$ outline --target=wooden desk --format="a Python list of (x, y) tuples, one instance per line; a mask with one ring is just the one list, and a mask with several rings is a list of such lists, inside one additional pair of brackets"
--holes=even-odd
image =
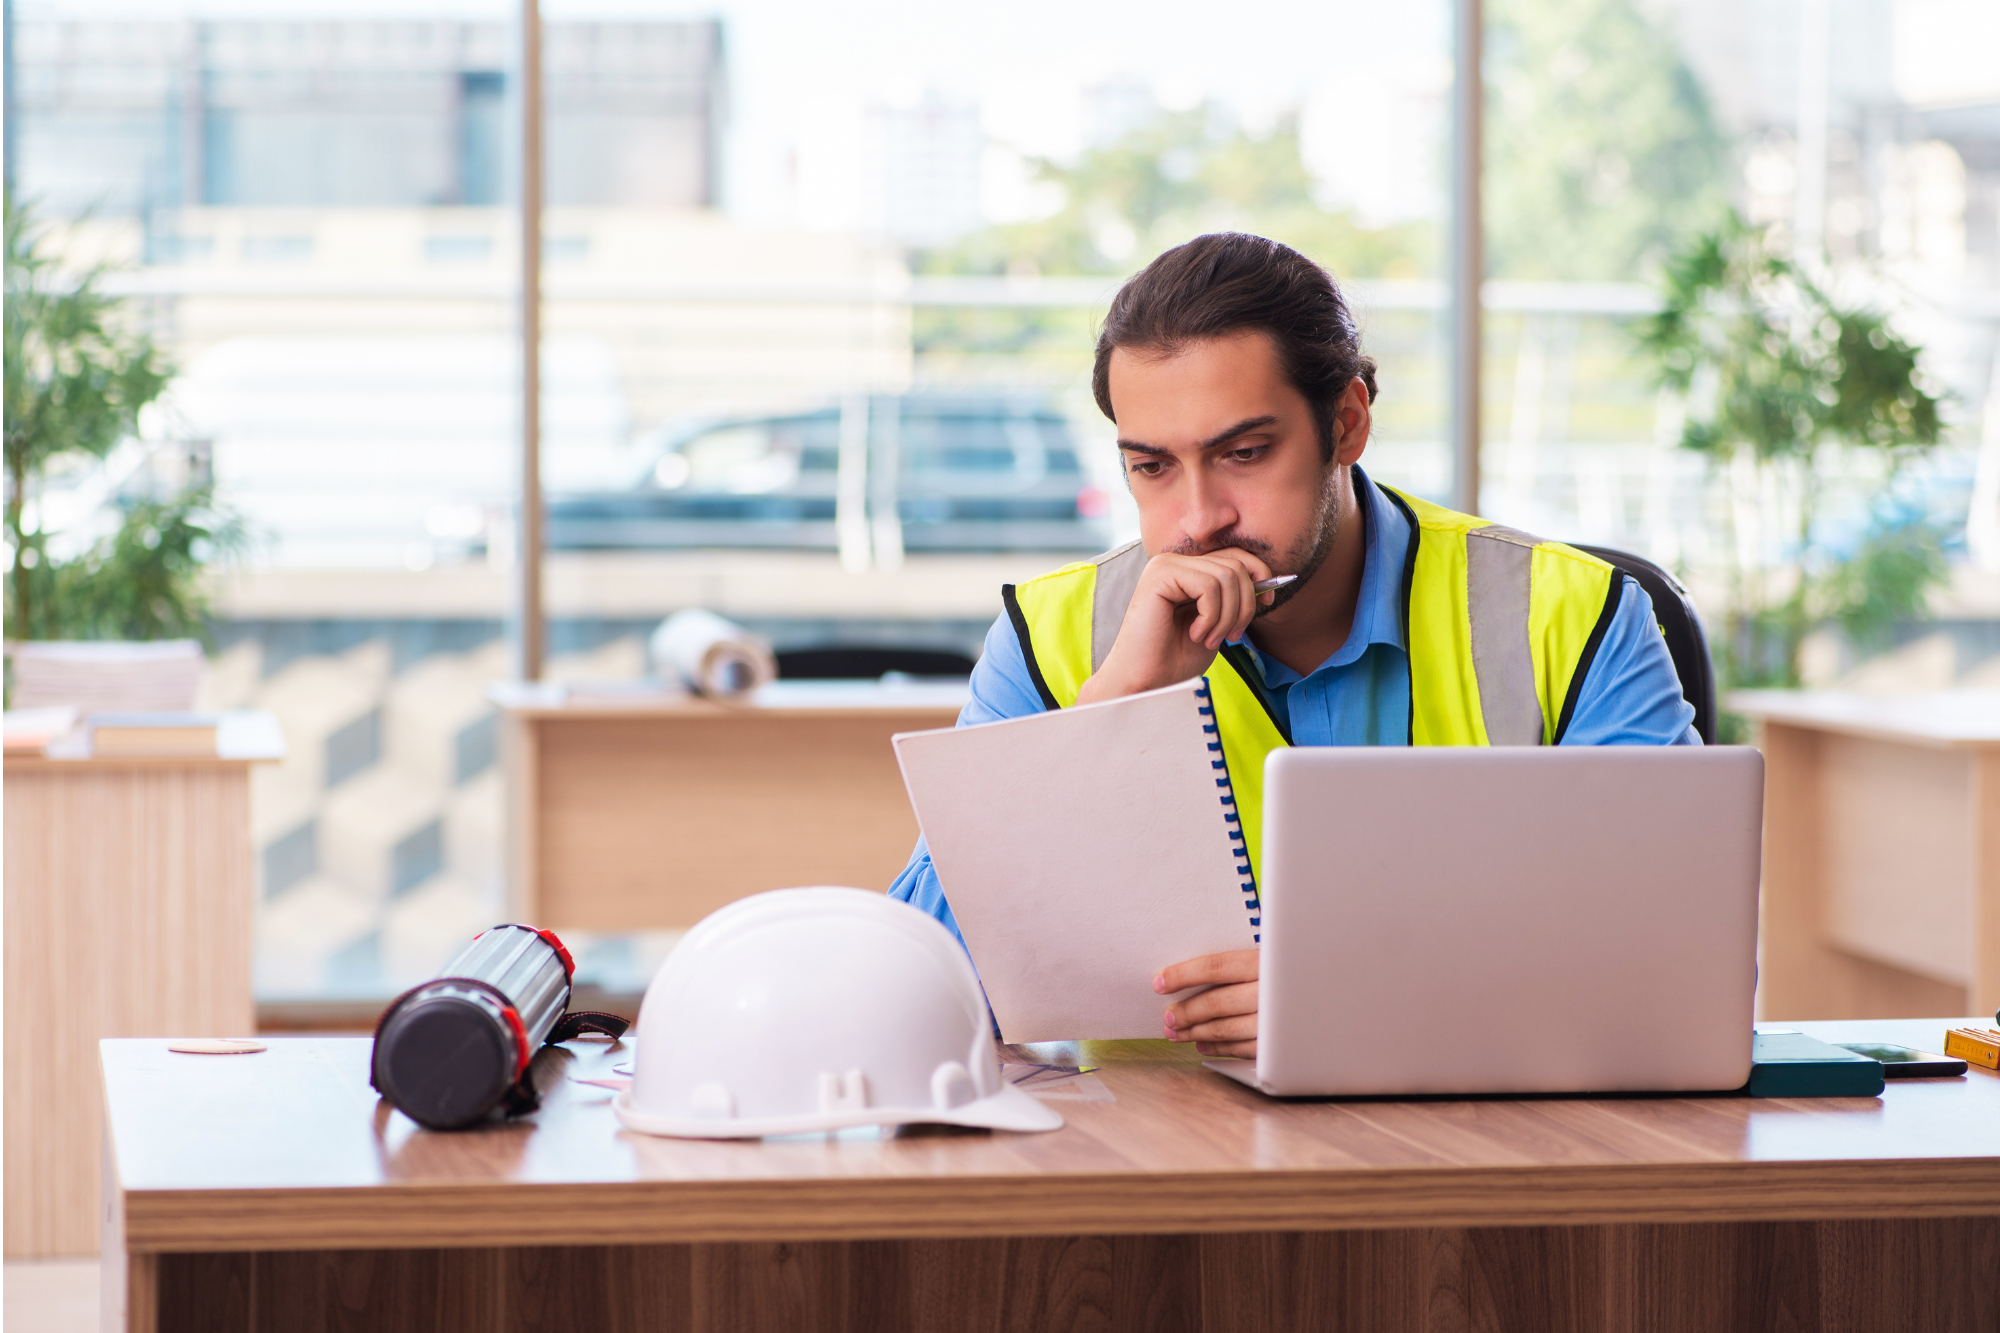
[(2000, 1002), (2000, 690), (1896, 697), (1749, 691), (1732, 696), (1731, 707), (1755, 719), (1766, 764), (1761, 996), (1762, 1017), (1902, 1017), (1941, 1012), (1983, 1012), (1990, 1021)]
[(8, 1259), (91, 1254), (98, 1248), (102, 1128), (96, 1043), (101, 1036), (243, 1036), (253, 1031), (252, 948), (256, 894), (249, 815), (248, 770), (252, 763), (283, 756), (275, 719), (255, 713), (226, 716), (215, 758), (69, 759), (11, 756), (5, 758), (5, 1248)]
[[(2000, 1315), (2000, 1075), (1890, 1084), (1880, 1100), (1622, 1099), (1276, 1102), (1201, 1069), (1186, 1049), (1141, 1042), (1086, 1048), (1116, 1102), (1058, 1101), (1068, 1126), (1045, 1136), (954, 1131), (740, 1143), (658, 1140), (619, 1131), (606, 1092), (564, 1078), (606, 1069), (630, 1049), (583, 1043), (540, 1056), (550, 1097), (537, 1122), (441, 1136), (381, 1107), (366, 1086), (366, 1040), (295, 1039), (254, 1057), (176, 1057), (151, 1040), (103, 1043), (110, 1126), (107, 1225), (108, 1329), (596, 1329), (1109, 1330), (1896, 1329), (1992, 1331)], [(1825, 1038), (1938, 1046), (1950, 1020), (1798, 1025)]]
[(545, 703), (532, 691), (500, 692), (510, 815), (509, 878), (517, 918), (558, 929), (599, 930), (686, 929), (723, 904), (778, 887), (829, 884), (886, 890), (905, 864), (919, 833), (888, 738), (897, 732), (952, 726), (967, 694), (962, 686), (914, 684), (894, 688), (859, 682), (780, 682), (751, 706), (725, 705), (695, 698), (654, 702), (579, 698)]

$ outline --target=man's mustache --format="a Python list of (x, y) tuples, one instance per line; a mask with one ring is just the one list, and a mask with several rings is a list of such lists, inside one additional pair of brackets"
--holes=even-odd
[(1183, 556), (1194, 556), (1211, 554), (1220, 549), (1240, 549), (1259, 558), (1268, 564), (1275, 553), (1275, 549), (1270, 543), (1246, 534), (1226, 533), (1208, 544), (1201, 544), (1185, 537), (1167, 552)]

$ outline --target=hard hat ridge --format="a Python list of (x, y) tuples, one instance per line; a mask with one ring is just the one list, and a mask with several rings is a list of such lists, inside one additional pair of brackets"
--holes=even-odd
[(755, 1137), (877, 1124), (936, 1122), (1022, 1130), (1060, 1128), (1061, 1116), (1002, 1078), (983, 992), (961, 945), (932, 917), (881, 894), (846, 888), (820, 887), (771, 891), (728, 905), (695, 926), (660, 967), (641, 1007), (634, 1084), (614, 1104), (622, 1124), (636, 1131), (687, 1137)]

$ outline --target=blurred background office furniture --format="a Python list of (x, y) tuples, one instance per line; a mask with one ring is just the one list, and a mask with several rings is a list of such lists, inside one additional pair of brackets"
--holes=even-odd
[(101, 1098), (97, 1043), (104, 1036), (241, 1036), (253, 1032), (252, 955), (255, 891), (249, 805), (249, 769), (283, 754), (282, 738), (268, 713), (224, 715), (214, 756), (102, 759), (8, 754), (5, 760), (5, 1246), (8, 1259), (89, 1254), (99, 1245)]
[(1694, 724), (1705, 745), (1716, 743), (1716, 716), (1714, 670), (1701, 620), (1689, 594), (1679, 581), (1661, 567), (1640, 556), (1607, 547), (1578, 544), (1577, 548), (1607, 561), (1635, 579), (1648, 595), (1671, 654), (1686, 699), (1696, 710)]
[(1958, 691), (1896, 697), (1820, 692), (1744, 692), (1731, 696), (1731, 707), (1755, 720), (1767, 763), (1760, 1018), (1899, 1018), (1934, 1013), (1991, 1013), (2000, 1002), (2000, 691)]
[[(399, 1114), (373, 1110), (366, 1038), (273, 1041), (270, 1051), (220, 1062), (166, 1053), (158, 1042), (116, 1041), (102, 1047), (113, 1162), (105, 1241), (107, 1328), (237, 1330), (322, 1326), (336, 1301), (353, 1327), (493, 1332), (542, 1328), (1038, 1330), (1463, 1329), (1991, 1329), (1993, 1248), (2000, 1239), (2000, 1078), (1985, 1069), (1945, 1082), (1892, 1081), (1879, 1099), (1657, 1098), (1311, 1103), (1270, 1100), (1200, 1069), (1195, 1051), (1156, 1042), (1087, 1044), (1077, 1053), (1116, 1100), (1061, 1100), (1067, 1126), (1049, 1135), (927, 1134), (745, 1145), (620, 1134), (601, 1090), (573, 1080), (606, 1074), (631, 1048), (579, 1042), (543, 1054), (544, 1108), (533, 1120), (474, 1135), (425, 1134)], [(1819, 1039), (1936, 1047), (1949, 1020), (1803, 1025)]]
[(888, 738), (896, 732), (952, 726), (968, 695), (963, 682), (779, 681), (742, 706), (689, 697), (589, 695), (559, 687), (494, 687), (493, 698), (502, 708), (509, 813), (508, 871), (512, 910), (542, 926), (602, 931), (686, 928), (720, 905), (777, 886), (833, 884), (885, 890), (906, 863), (918, 832)]

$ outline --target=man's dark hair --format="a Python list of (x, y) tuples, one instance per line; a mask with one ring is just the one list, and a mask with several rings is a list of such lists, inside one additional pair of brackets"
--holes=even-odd
[(1357, 375), (1365, 383), (1371, 403), (1376, 395), (1375, 362), (1361, 352), (1358, 329), (1331, 275), (1322, 267), (1282, 243), (1240, 232), (1204, 235), (1165, 252), (1125, 284), (1114, 298), (1097, 341), (1092, 387), (1099, 410), (1115, 422), (1107, 377), (1112, 351), (1121, 347), (1172, 356), (1191, 343), (1251, 330), (1266, 332), (1277, 350), (1283, 371), (1313, 409), (1323, 460), (1333, 459), (1335, 411), (1340, 398)]

